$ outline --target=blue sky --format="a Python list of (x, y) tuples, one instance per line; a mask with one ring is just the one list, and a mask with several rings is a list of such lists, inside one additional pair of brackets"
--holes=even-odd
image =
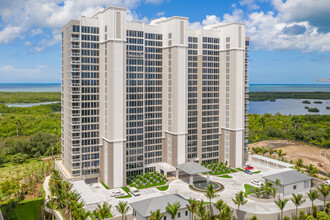
[(0, 83), (59, 83), (61, 75), (60, 31), (62, 26), (71, 19), (76, 19), (82, 14), (87, 16), (100, 7), (112, 5), (128, 7), (128, 20), (133, 21), (143, 21), (148, 22), (160, 17), (169, 17), (177, 15), (189, 17), (190, 28), (199, 28), (221, 22), (232, 22), (237, 21), (246, 23), (246, 31), (251, 40), (249, 73), (251, 84), (317, 84), (317, 78), (330, 78), (330, 7), (329, 0), (242, 0), (235, 1), (225, 0), (97, 0), (90, 1), (84, 0), (50, 0), (46, 1), (38, 0), (0, 0)]

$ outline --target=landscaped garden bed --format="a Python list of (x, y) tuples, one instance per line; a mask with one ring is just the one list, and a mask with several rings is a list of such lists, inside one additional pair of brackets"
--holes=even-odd
[(134, 179), (130, 178), (131, 184), (130, 182), (129, 186), (134, 187), (138, 189), (146, 188), (150, 187), (161, 186), (165, 184), (168, 180), (167, 180), (165, 175), (163, 174), (158, 173), (155, 171), (151, 172), (150, 172), (143, 175), (137, 175)]
[(234, 173), (238, 171), (234, 169), (227, 165), (227, 163), (219, 162), (212, 162), (210, 163), (205, 163), (202, 165), (211, 170), (210, 175), (221, 175), (225, 174)]
[(160, 191), (164, 191), (168, 190), (169, 186), (167, 185), (165, 186), (161, 186), (156, 188)]

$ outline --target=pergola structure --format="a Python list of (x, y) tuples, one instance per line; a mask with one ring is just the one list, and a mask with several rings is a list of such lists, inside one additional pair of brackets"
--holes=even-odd
[(207, 173), (207, 181), (208, 183), (210, 178), (209, 173), (211, 170), (197, 163), (193, 162), (188, 162), (186, 163), (180, 164), (176, 166), (176, 177), (178, 180), (179, 176), (179, 172), (182, 171), (190, 175), (189, 180), (189, 184), (192, 185), (193, 183), (193, 179), (194, 175), (202, 173)]

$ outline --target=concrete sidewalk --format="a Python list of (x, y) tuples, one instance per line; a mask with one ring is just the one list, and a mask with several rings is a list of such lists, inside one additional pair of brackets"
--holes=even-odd
[[(45, 179), (43, 186), (44, 190), (46, 195), (44, 203), (45, 203), (44, 210), (48, 212), (49, 213), (51, 213), (52, 210), (46, 207), (47, 201), (48, 203), (48, 198), (50, 197), (51, 199), (51, 193), (49, 187), (50, 176), (47, 176)], [(54, 216), (55, 216), (57, 220), (63, 220), (63, 218), (60, 212), (56, 210), (54, 210)]]

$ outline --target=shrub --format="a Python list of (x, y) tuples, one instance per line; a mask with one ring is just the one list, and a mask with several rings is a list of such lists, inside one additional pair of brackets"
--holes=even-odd
[(11, 159), (11, 162), (15, 163), (19, 163), (20, 164), (25, 162), (29, 157), (27, 154), (23, 154), (19, 153), (14, 155), (13, 155)]

